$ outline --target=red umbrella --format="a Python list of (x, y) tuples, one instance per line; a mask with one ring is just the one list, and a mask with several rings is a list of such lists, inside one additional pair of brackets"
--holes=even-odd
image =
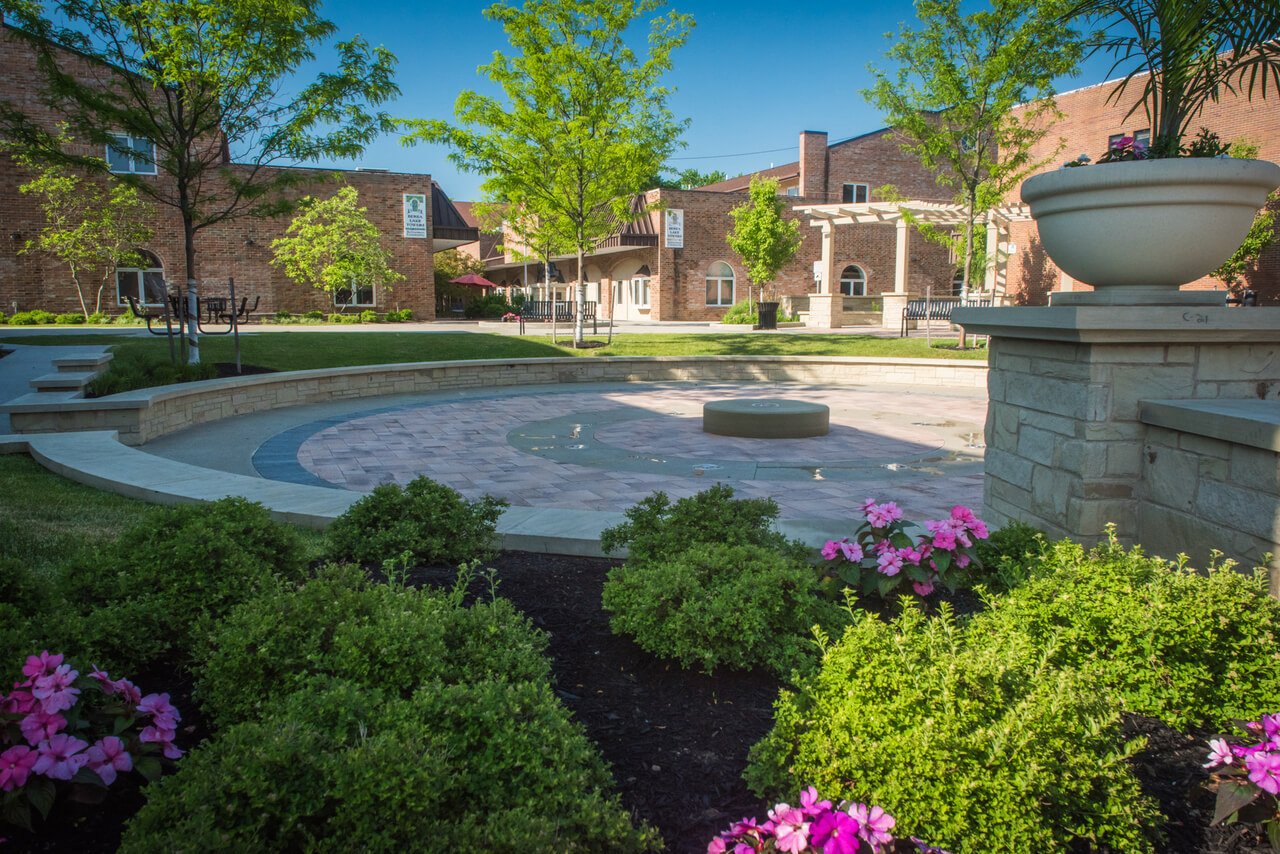
[(483, 288), (498, 288), (497, 284), (477, 274), (468, 273), (454, 279), (450, 280), (450, 283)]

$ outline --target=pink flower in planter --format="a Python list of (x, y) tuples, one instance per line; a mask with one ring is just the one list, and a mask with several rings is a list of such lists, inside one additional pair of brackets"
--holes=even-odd
[(780, 803), (768, 812), (777, 849), (792, 854), (805, 850), (808, 845), (809, 822), (805, 821), (807, 817), (802, 809), (791, 806), (785, 803)]
[(891, 577), (896, 575), (901, 571), (903, 564), (903, 557), (901, 553), (895, 549), (891, 550), (887, 550), (881, 554), (878, 560), (878, 571), (883, 574)]
[(902, 518), (902, 511), (895, 502), (887, 502), (879, 505), (874, 504), (866, 508), (866, 519), (873, 528), (884, 528)]
[(816, 816), (831, 810), (832, 806), (831, 802), (826, 800), (819, 800), (816, 787), (810, 786), (801, 793), (801, 809), (804, 814), (810, 817)]
[(1280, 713), (1275, 714), (1263, 715), (1260, 722), (1262, 727), (1265, 739), (1269, 747), (1275, 749), (1280, 747)]
[(0, 754), (0, 791), (11, 791), (25, 785), (34, 765), (39, 757), (37, 753), (23, 744), (12, 747)]
[(38, 746), (39, 757), (33, 767), (33, 772), (58, 780), (70, 780), (89, 760), (89, 756), (81, 752), (88, 746), (87, 742), (66, 734), (57, 734)]
[(38, 704), (33, 695), (28, 691), (24, 690), (22, 685), (15, 683), (15, 689), (12, 693), (0, 700), (0, 712), (16, 715), (24, 715), (29, 714), (37, 708)]
[(912, 584), (913, 588), (918, 595), (922, 596), (926, 596), (930, 595), (934, 592), (935, 586), (933, 582), (923, 582), (913, 581)]
[(116, 736), (106, 736), (87, 750), (88, 767), (100, 776), (104, 783), (109, 786), (114, 783), (118, 772), (126, 772), (132, 770), (133, 762), (122, 741)]
[(142, 699), (137, 707), (137, 711), (151, 715), (156, 726), (165, 729), (175, 729), (177, 721), (181, 721), (181, 716), (177, 709), (169, 701), (169, 693), (157, 694), (152, 693)]
[(20, 730), (24, 738), (33, 746), (37, 745), (49, 739), (66, 727), (67, 721), (65, 717), (59, 713), (49, 714), (37, 708), (19, 723)]
[(1280, 754), (1274, 754), (1259, 752), (1245, 758), (1245, 765), (1250, 780), (1261, 789), (1272, 795), (1280, 795)]

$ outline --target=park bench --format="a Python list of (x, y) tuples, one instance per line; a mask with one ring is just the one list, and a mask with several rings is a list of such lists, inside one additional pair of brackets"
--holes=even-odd
[[(553, 315), (556, 322), (570, 324), (574, 322), (574, 311), (575, 303), (564, 301), (526, 301), (521, 307), (519, 315), (519, 332), (523, 335), (525, 322), (551, 322)], [(597, 305), (594, 301), (582, 304), (584, 326), (589, 321), (592, 326), (592, 334), (598, 334), (598, 326), (596, 309)]]
[(908, 322), (913, 321), (950, 321), (952, 312), (955, 307), (962, 305), (966, 307), (990, 307), (993, 301), (988, 298), (963, 300), (957, 299), (915, 299), (909, 300), (902, 314), (900, 337), (906, 337), (908, 330)]

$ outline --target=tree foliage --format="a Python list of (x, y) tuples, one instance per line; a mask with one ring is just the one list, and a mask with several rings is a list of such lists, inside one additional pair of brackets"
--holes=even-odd
[(974, 224), (1026, 177), (1058, 153), (1037, 161), (1032, 149), (1046, 135), (1045, 122), (1058, 114), (1052, 99), (1054, 78), (1074, 71), (1084, 48), (1078, 34), (1067, 24), (1057, 0), (992, 0), (988, 8), (965, 15), (960, 0), (917, 0), (918, 30), (904, 25), (886, 55), (897, 66), (895, 71), (872, 68), (876, 83), (863, 94), (882, 111), (899, 136), (905, 151), (918, 157), (924, 168), (936, 170), (939, 183), (954, 188), (966, 209), (963, 250), (965, 289), (969, 287), (975, 254)]
[(720, 170), (714, 170), (707, 172), (702, 172), (694, 168), (687, 168), (673, 173), (665, 171), (655, 176), (645, 183), (645, 187), (689, 190), (724, 181), (728, 178), (726, 173)]
[[(5, 0), (4, 12), (17, 27), (6, 31), (22, 40), (35, 53), (46, 105), (97, 150), (122, 150), (115, 133), (153, 142), (155, 167), (167, 180), (145, 180), (133, 175), (119, 176), (156, 202), (177, 210), (183, 222), (188, 289), (196, 285), (196, 234), (204, 228), (241, 216), (277, 216), (291, 208), (283, 190), (315, 176), (269, 167), (317, 160), (356, 157), (373, 138), (395, 126), (389, 115), (371, 109), (399, 92), (392, 79), (393, 55), (358, 38), (335, 43), (337, 70), (319, 74), (313, 82), (297, 87), (294, 77), (299, 68), (316, 61), (316, 48), (330, 40), (337, 28), (319, 15), (317, 0), (278, 0), (269, 4), (247, 0), (55, 0), (47, 5)], [(97, 156), (86, 156), (83, 149), (67, 148), (26, 112), (27, 104), (0, 103), (0, 122), (6, 135), (35, 158), (106, 172), (109, 166)]]
[[(503, 25), (512, 50), (498, 53), (480, 70), (501, 92), (500, 97), (464, 90), (455, 104), (456, 125), (440, 120), (411, 121), (406, 142), (444, 143), (454, 149), (451, 158), (461, 169), (485, 176), (481, 186), (487, 201), (506, 204), (512, 212), (508, 219), (532, 254), (543, 259), (558, 251), (577, 255), (578, 299), (585, 302), (583, 259), (622, 222), (634, 217), (633, 199), (671, 154), (686, 123), (676, 121), (666, 103), (671, 90), (661, 84), (675, 49), (683, 44), (693, 23), (691, 17), (673, 12), (662, 14), (663, 0), (527, 0), (522, 7), (500, 2), (486, 9), (485, 16)], [(647, 22), (647, 49), (642, 56), (629, 44), (641, 22)], [(582, 341), (581, 314), (574, 339)]]
[(1269, 195), (1267, 205), (1257, 214), (1245, 239), (1232, 256), (1210, 275), (1222, 281), (1235, 296), (1239, 296), (1244, 287), (1247, 274), (1253, 270), (1262, 254), (1277, 238), (1277, 216), (1280, 212), (1280, 191)]
[(775, 179), (752, 178), (749, 190), (749, 201), (730, 210), (733, 225), (726, 238), (728, 244), (743, 260), (749, 280), (763, 291), (785, 264), (794, 257), (801, 243), (799, 221), (784, 219), (785, 202), (778, 192), (779, 185)]
[(26, 153), (16, 152), (13, 159), (19, 168), (36, 176), (18, 187), (21, 193), (35, 197), (45, 217), (45, 223), (35, 238), (27, 241), (21, 252), (46, 252), (68, 266), (82, 311), (87, 318), (91, 314), (86, 291), (89, 276), (97, 276), (97, 285), (93, 300), (93, 313), (101, 312), (103, 291), (111, 280), (117, 266), (140, 263), (136, 248), (151, 240), (154, 234), (147, 224), (154, 212), (133, 187), (109, 178), (105, 185), (63, 164), (39, 164)]
[(1092, 52), (1107, 51), (1116, 59), (1111, 72), (1124, 75), (1111, 94), (1110, 101), (1117, 104), (1140, 74), (1143, 88), (1128, 115), (1144, 108), (1152, 130), (1150, 153), (1157, 157), (1177, 157), (1185, 153), (1182, 141), (1207, 102), (1216, 102), (1223, 92), (1245, 91), (1251, 99), (1256, 88), (1265, 99), (1268, 85), (1280, 89), (1280, 4), (1273, 2), (1238, 2), (1234, 0), (1077, 0), (1067, 12), (1100, 27), (1092, 40)]
[(392, 254), (382, 246), (380, 231), (368, 217), (366, 208), (360, 207), (357, 188), (346, 186), (327, 199), (304, 197), (300, 203), (301, 211), (294, 217), (283, 236), (272, 241), (272, 264), (281, 268), (291, 280), (332, 293), (338, 290), (360, 286), (389, 288), (392, 283), (403, 280), (404, 276), (391, 268)]

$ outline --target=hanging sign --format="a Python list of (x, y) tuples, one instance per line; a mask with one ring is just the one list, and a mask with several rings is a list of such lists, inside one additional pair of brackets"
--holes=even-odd
[(426, 194), (403, 194), (403, 210), (404, 238), (427, 238), (427, 219)]
[(684, 213), (682, 209), (668, 209), (664, 212), (665, 234), (665, 244), (668, 249), (682, 249), (684, 244)]

